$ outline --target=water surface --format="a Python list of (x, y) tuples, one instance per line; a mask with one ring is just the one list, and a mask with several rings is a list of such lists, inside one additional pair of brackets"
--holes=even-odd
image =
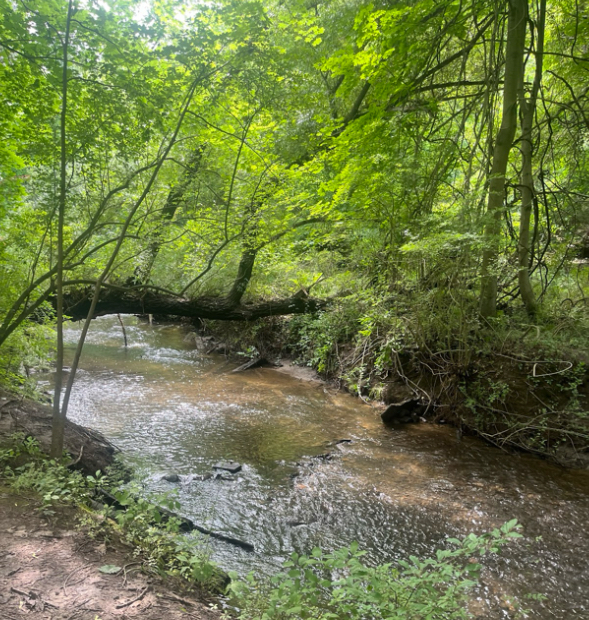
[[(251, 554), (223, 542), (209, 542), (214, 559), (226, 570), (274, 573), (291, 551), (308, 552), (316, 545), (331, 550), (358, 540), (370, 562), (389, 562), (412, 555), (427, 556), (449, 536), (461, 537), (472, 531), (480, 533), (516, 517), (524, 526), (525, 539), (488, 563), (479, 599), (481, 618), (510, 618), (509, 595), (539, 592), (549, 596), (543, 604), (534, 603), (533, 618), (552, 619), (589, 618), (589, 544), (585, 527), (589, 510), (589, 472), (570, 472), (529, 456), (508, 455), (473, 438), (458, 439), (453, 429), (425, 423), (396, 429), (383, 427), (377, 410), (352, 397), (271, 369), (259, 369), (237, 374), (231, 372), (236, 364), (219, 355), (208, 355), (195, 348), (194, 336), (181, 326), (151, 326), (131, 317), (124, 317), (130, 346), (125, 350), (117, 317), (107, 317), (93, 321), (72, 398), (70, 417), (77, 422), (103, 431), (145, 475), (145, 486), (152, 491), (177, 490), (183, 514), (210, 529), (254, 543), (256, 551)], [(192, 476), (206, 474), (220, 460), (234, 460), (244, 465), (241, 473), (224, 479), (190, 480)], [(74, 324), (66, 332), (71, 356), (79, 330)], [(179, 485), (160, 480), (165, 473), (178, 473), (183, 479)], [(334, 444), (345, 438), (351, 443)]]

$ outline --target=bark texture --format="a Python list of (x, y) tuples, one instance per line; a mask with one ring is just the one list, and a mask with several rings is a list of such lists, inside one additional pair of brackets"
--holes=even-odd
[(510, 154), (517, 127), (517, 111), (518, 97), (523, 79), (523, 67), (527, 17), (527, 0), (509, 0), (509, 15), (508, 19), (503, 102), (501, 127), (498, 132), (493, 152), (492, 166), (490, 174), (487, 207), (487, 224), (485, 228), (485, 248), (483, 252), (480, 310), (482, 317), (492, 317), (496, 314), (498, 279), (496, 271), (502, 217), (504, 209), (505, 178)]
[[(170, 315), (182, 317), (206, 319), (245, 321), (271, 316), (312, 313), (326, 306), (328, 301), (310, 298), (302, 291), (290, 297), (276, 300), (270, 300), (252, 304), (233, 305), (222, 298), (204, 298), (192, 300), (150, 292), (117, 289), (103, 292), (93, 311), (93, 318), (109, 314), (139, 314)], [(89, 295), (82, 295), (78, 292), (64, 297), (65, 313), (75, 321), (86, 317), (91, 307), (92, 301)]]
[(533, 126), (538, 95), (541, 86), (543, 67), (544, 37), (545, 25), (546, 0), (541, 0), (539, 7), (539, 16), (536, 27), (537, 29), (535, 61), (535, 77), (530, 96), (527, 101), (522, 87), (520, 107), (521, 107), (521, 126), (522, 130), (521, 143), (522, 166), (521, 177), (521, 193), (520, 226), (518, 245), (518, 259), (519, 267), (518, 278), (521, 297), (529, 315), (534, 315), (537, 308), (537, 303), (530, 276), (530, 268), (531, 242), (530, 227), (533, 204), (536, 199), (533, 174)]

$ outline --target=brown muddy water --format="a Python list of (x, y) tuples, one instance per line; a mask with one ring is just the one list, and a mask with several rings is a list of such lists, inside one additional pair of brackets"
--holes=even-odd
[[(537, 592), (547, 597), (543, 603), (523, 601), (532, 610), (531, 618), (589, 619), (589, 538), (586, 531), (589, 512), (589, 471), (568, 471), (526, 455), (508, 455), (473, 438), (458, 438), (452, 429), (427, 423), (394, 429), (382, 426), (378, 411), (352, 397), (269, 368), (233, 374), (235, 364), (218, 355), (207, 355), (195, 348), (194, 339), (180, 326), (149, 326), (132, 317), (124, 317), (130, 346), (125, 350), (117, 318), (107, 317), (93, 321), (75, 387), (69, 415), (74, 421), (98, 429), (118, 445), (143, 476), (146, 490), (157, 492), (176, 490), (182, 513), (210, 529), (255, 544), (254, 554), (218, 541), (206, 543), (214, 559), (227, 571), (274, 573), (291, 551), (308, 552), (316, 545), (329, 550), (357, 541), (371, 563), (389, 562), (412, 555), (428, 556), (449, 537), (462, 537), (470, 532), (481, 533), (516, 517), (523, 526), (524, 538), (487, 563), (475, 608), (482, 618), (514, 618), (508, 598)], [(238, 474), (202, 481), (192, 477), (210, 473), (214, 464), (223, 460), (235, 460), (244, 466)], [(71, 355), (79, 330), (74, 324), (66, 330)], [(165, 473), (179, 473), (181, 483), (168, 483), (160, 479)], [(330, 460), (316, 457), (331, 452)], [(333, 446), (344, 438), (352, 441)]]

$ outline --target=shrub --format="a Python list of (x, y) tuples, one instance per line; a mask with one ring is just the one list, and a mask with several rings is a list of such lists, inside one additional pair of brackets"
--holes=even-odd
[(361, 561), (364, 555), (355, 544), (331, 553), (325, 553), (316, 547), (309, 556), (294, 554), (283, 566), (285, 570), (268, 581), (258, 581), (251, 573), (245, 581), (235, 580), (229, 588), (240, 620), (459, 620), (471, 617), (467, 608), (468, 597), (478, 583), (481, 567), (477, 557), (496, 552), (509, 540), (520, 537), (518, 521), (512, 520), (501, 527), (481, 536), (470, 534), (463, 540), (448, 539), (453, 548), (436, 551), (435, 558), (420, 559), (413, 556), (407, 561), (370, 567)]

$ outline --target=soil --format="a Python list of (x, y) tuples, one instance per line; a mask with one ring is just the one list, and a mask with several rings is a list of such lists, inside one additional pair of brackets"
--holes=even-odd
[[(116, 543), (108, 544), (94, 540), (75, 529), (75, 509), (65, 507), (49, 517), (38, 512), (39, 502), (34, 498), (17, 495), (0, 486), (0, 620), (13, 620), (24, 618), (43, 620), (122, 620), (136, 618), (147, 620), (220, 620), (219, 613), (211, 609), (204, 600), (204, 596), (187, 590), (179, 583), (167, 583), (157, 577), (141, 572), (141, 566), (127, 549)], [(99, 569), (107, 565), (123, 567), (117, 574), (103, 574)]]
[[(52, 408), (19, 395), (10, 393), (0, 388), (0, 443), (6, 442), (10, 444), (10, 437), (14, 434), (20, 432), (36, 438), (42, 450), (46, 453), (50, 452), (51, 442), (53, 413)], [(109, 466), (113, 465), (115, 455), (119, 450), (105, 438), (101, 433), (66, 420), (64, 434), (64, 447), (67, 452), (73, 455), (78, 469), (92, 475), (99, 470), (105, 472)]]

